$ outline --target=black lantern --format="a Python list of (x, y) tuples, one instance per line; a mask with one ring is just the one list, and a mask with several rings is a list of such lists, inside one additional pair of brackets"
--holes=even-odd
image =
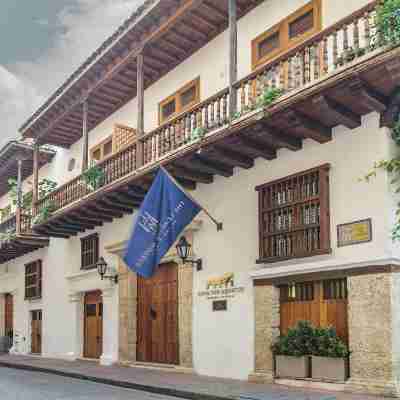
[(178, 256), (181, 258), (183, 263), (191, 263), (192, 265), (196, 265), (196, 267), (197, 271), (203, 270), (202, 269), (202, 261), (201, 259), (195, 260), (190, 259), (191, 255), (191, 250), (192, 246), (191, 245), (187, 240), (185, 236), (182, 236), (179, 240), (176, 246)]
[(104, 278), (108, 279), (116, 284), (118, 283), (118, 274), (110, 275), (106, 275), (108, 269), (108, 265), (104, 258), (102, 257), (101, 256), (96, 265), (97, 266), (97, 270), (101, 278), (101, 280), (104, 280)]

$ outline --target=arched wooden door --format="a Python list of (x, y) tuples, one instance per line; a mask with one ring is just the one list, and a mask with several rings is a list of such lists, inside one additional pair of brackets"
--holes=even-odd
[(84, 303), (84, 352), (83, 350), (84, 357), (94, 359), (99, 359), (102, 353), (103, 333), (102, 319), (103, 315), (103, 304), (100, 290), (94, 292), (86, 293)]
[(178, 327), (178, 269), (176, 263), (168, 263), (160, 266), (154, 276), (150, 279), (138, 278), (137, 336), (138, 334), (137, 361), (170, 364), (179, 364)]

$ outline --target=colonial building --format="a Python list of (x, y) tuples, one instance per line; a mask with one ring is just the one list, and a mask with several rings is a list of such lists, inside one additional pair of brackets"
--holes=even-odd
[[(397, 395), (400, 376), (400, 308), (399, 247), (391, 238), (397, 200), (387, 175), (380, 172), (371, 183), (359, 181), (377, 161), (391, 157), (395, 152), (390, 129), (398, 113), (397, 82), (400, 76), (399, 48), (385, 44), (376, 29), (376, 3), (365, 0), (170, 0), (148, 0), (76, 71), (20, 129), (20, 141), (7, 145), (0, 153), (1, 177), (18, 177), (15, 186), (0, 178), (2, 216), (0, 260), (0, 334), (14, 335), (11, 352), (74, 360), (81, 358), (99, 359), (100, 364), (165, 364), (206, 375), (271, 382), (276, 379), (271, 345), (277, 336), (304, 319), (318, 326), (333, 326), (350, 347), (350, 377), (344, 384), (344, 389)], [(195, 258), (203, 260), (201, 270), (181, 261), (173, 247), (152, 279), (145, 280), (128, 271), (121, 259), (136, 212), (161, 164), (224, 224), (220, 233), (202, 213), (183, 234), (192, 246)], [(108, 265), (107, 278), (101, 280), (95, 265), (102, 256)]]

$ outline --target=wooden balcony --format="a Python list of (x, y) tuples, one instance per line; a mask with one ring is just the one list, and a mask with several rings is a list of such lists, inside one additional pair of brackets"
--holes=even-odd
[[(49, 244), (49, 239), (37, 235), (32, 232), (31, 225), (31, 216), (27, 214), (21, 214), (17, 219), (17, 214), (13, 214), (0, 224), (0, 264), (4, 263), (9, 261), (46, 246)], [(17, 224), (20, 224), (20, 228), (17, 230)]]
[[(39, 214), (48, 208), (54, 210), (50, 218), (34, 227), (35, 232), (44, 235), (66, 238), (132, 212), (139, 206), (159, 166), (164, 165), (186, 187), (194, 189), (197, 183), (211, 184), (214, 176), (232, 177), (234, 166), (247, 169), (253, 166), (255, 158), (260, 157), (269, 160), (276, 158), (278, 149), (285, 148), (295, 151), (301, 150), (303, 139), (309, 138), (321, 143), (331, 141), (333, 128), (341, 124), (351, 129), (361, 126), (361, 117), (373, 111), (381, 113), (383, 125), (390, 125), (399, 109), (399, 100), (395, 97), (396, 82), (400, 76), (400, 48), (387, 46), (375, 35), (376, 5), (375, 1), (331, 27), (319, 33), (236, 83), (234, 90), (237, 102), (236, 112), (229, 116), (230, 89), (225, 89), (151, 132), (146, 133), (134, 143), (101, 162), (98, 166), (102, 169), (105, 178), (102, 186), (96, 190), (89, 189), (81, 175), (75, 178), (38, 203), (34, 214)], [(261, 100), (266, 91), (271, 94), (271, 89), (278, 89), (283, 94), (271, 104), (263, 104)], [(136, 163), (140, 153), (136, 151), (138, 147), (143, 148), (143, 161)]]

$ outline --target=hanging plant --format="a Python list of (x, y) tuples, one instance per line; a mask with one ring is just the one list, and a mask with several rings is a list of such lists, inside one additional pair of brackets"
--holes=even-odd
[(206, 132), (206, 129), (203, 127), (197, 127), (192, 131), (190, 139), (191, 141), (195, 141), (201, 139), (205, 136)]
[(94, 163), (93, 163), (90, 168), (88, 168), (84, 173), (83, 171), (82, 177), (84, 181), (86, 186), (89, 190), (94, 191), (101, 187), (104, 183), (105, 179), (105, 176), (103, 171), (99, 166)]
[(400, 0), (385, 0), (377, 7), (377, 28), (376, 37), (374, 41), (377, 45), (383, 44), (387, 43), (395, 46), (400, 43)]
[(45, 178), (41, 180), (40, 180), (38, 184), (38, 194), (39, 200), (43, 199), (55, 190), (57, 186), (57, 184), (55, 181)]
[(41, 224), (47, 221), (55, 210), (56, 210), (56, 206), (53, 202), (49, 202), (47, 205), (39, 209), (37, 214), (32, 220), (32, 224), (35, 225)]
[(257, 104), (258, 107), (266, 107), (270, 105), (275, 101), (283, 94), (283, 90), (279, 88), (267, 88), (261, 95), (258, 99)]

